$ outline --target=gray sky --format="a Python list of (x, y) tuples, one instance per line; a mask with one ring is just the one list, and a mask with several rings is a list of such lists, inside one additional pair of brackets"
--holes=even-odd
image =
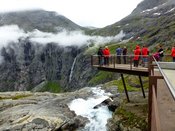
[(103, 27), (114, 23), (118, 21), (131, 13), (134, 8), (143, 0), (0, 0), (0, 12), (14, 11), (19, 10), (33, 9), (33, 8), (37, 9), (38, 8), (50, 11), (55, 11), (59, 14), (63, 15), (74, 22), (82, 26), (86, 26)]

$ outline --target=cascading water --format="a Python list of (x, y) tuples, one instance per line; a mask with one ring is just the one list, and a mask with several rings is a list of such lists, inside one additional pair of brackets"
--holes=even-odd
[(75, 57), (72, 65), (69, 77), (69, 81), (70, 83), (72, 78), (73, 72), (73, 71), (76, 61), (76, 57)]
[(111, 118), (112, 116), (112, 112), (108, 110), (108, 107), (106, 106), (100, 106), (99, 108), (95, 109), (93, 107), (99, 104), (109, 97), (112, 94), (108, 93), (105, 93), (103, 89), (102, 91), (100, 88), (94, 87), (96, 88), (91, 88), (94, 95), (93, 97), (86, 100), (80, 98), (72, 101), (69, 106), (70, 110), (74, 110), (77, 115), (82, 115), (80, 116), (87, 117), (89, 119), (90, 123), (87, 124), (84, 129), (80, 130), (83, 131), (106, 131), (107, 129), (106, 130), (107, 119)]

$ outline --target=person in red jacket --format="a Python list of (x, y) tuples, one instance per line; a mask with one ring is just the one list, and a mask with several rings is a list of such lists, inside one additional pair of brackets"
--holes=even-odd
[(134, 51), (134, 67), (138, 67), (140, 57), (141, 51), (140, 52), (140, 47), (137, 45)]
[(106, 45), (104, 51), (103, 49), (104, 59), (104, 63), (105, 65), (109, 65), (109, 59), (110, 51)]
[(172, 59), (173, 57), (173, 62), (175, 62), (175, 44), (172, 48), (171, 53)]
[(148, 61), (149, 50), (148, 49), (145, 45), (143, 45), (142, 52), (142, 58), (143, 64), (142, 62), (143, 66), (145, 66), (145, 65)]

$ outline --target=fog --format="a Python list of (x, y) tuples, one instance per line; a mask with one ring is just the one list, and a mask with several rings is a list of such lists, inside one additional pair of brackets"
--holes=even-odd
[(125, 35), (122, 30), (118, 35), (111, 37), (93, 36), (85, 35), (84, 32), (80, 31), (68, 31), (64, 30), (61, 32), (56, 33), (44, 32), (37, 30), (32, 31), (34, 32), (25, 32), (16, 25), (11, 25), (9, 26), (4, 26), (0, 27), (0, 47), (9, 45), (8, 44), (8, 43), (13, 42), (17, 43), (20, 37), (21, 38), (26, 38), (28, 37), (30, 41), (42, 44), (52, 43), (50, 42), (56, 43), (60, 45), (67, 46), (74, 45), (81, 46), (85, 44), (89, 44), (94, 43), (99, 45), (100, 44), (109, 43), (107, 42), (115, 41), (119, 41), (122, 37), (126, 36)]
[(4, 26), (0, 27), (0, 47), (5, 46), (9, 43), (12, 42), (18, 42), (18, 39), (21, 37), (27, 37), (27, 35), (23, 30), (19, 29), (19, 27), (15, 25), (12, 25), (8, 26)]

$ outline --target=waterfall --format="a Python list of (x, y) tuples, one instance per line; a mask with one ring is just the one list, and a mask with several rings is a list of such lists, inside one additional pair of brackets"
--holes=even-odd
[(99, 104), (105, 100), (105, 99), (109, 98), (110, 93), (105, 93), (103, 89), (102, 91), (100, 88), (92, 88), (92, 92), (96, 95), (93, 96), (95, 97), (89, 98), (86, 100), (80, 98), (72, 101), (69, 106), (70, 110), (74, 110), (77, 115), (82, 115), (80, 116), (86, 117), (88, 118), (90, 122), (86, 125), (84, 129), (80, 130), (83, 131), (106, 131), (107, 129), (106, 130), (107, 119), (111, 118), (112, 116), (112, 112), (108, 110), (108, 107), (106, 106), (100, 106), (99, 108), (95, 109), (93, 107)]
[(75, 57), (72, 65), (69, 77), (69, 81), (70, 83), (72, 78), (73, 72), (73, 71), (76, 61), (76, 57)]

